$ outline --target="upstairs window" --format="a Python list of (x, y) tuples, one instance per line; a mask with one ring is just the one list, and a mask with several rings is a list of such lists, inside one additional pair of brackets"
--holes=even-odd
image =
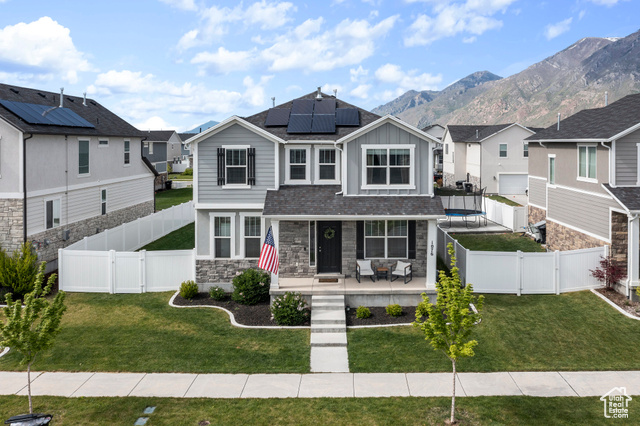
[(226, 185), (247, 185), (247, 149), (226, 149), (225, 158), (226, 156)]
[(251, 148), (247, 146), (224, 146), (218, 149), (218, 185), (225, 187), (240, 188), (248, 188), (252, 185), (255, 185), (255, 148)]
[(285, 184), (310, 184), (310, 179), (309, 166), (310, 160), (309, 151), (309, 147), (286, 147), (285, 154), (286, 159)]
[(499, 157), (502, 158), (506, 158), (507, 156), (507, 144), (499, 144)]
[(596, 146), (578, 146), (578, 177), (583, 179), (596, 180), (596, 161), (597, 157), (596, 152)]
[(78, 174), (82, 175), (85, 174), (89, 174), (89, 140), (79, 140), (79, 154), (78, 161), (79, 163)]
[(153, 142), (149, 142), (148, 145), (148, 151), (149, 155), (153, 155)]
[(316, 163), (315, 174), (315, 181), (318, 183), (333, 183), (331, 184), (339, 183), (339, 163), (337, 150), (333, 148), (316, 147), (315, 150)]
[(107, 211), (107, 191), (106, 189), (102, 189), (101, 192), (101, 215), (106, 215)]
[(528, 158), (529, 154), (528, 145), (529, 144), (525, 142), (523, 145), (523, 157)]
[(130, 141), (126, 140), (124, 142), (124, 164), (126, 165), (130, 164)]
[(380, 147), (369, 145), (363, 145), (363, 176), (364, 188), (375, 188), (392, 186), (405, 187), (413, 186), (414, 152), (414, 146), (396, 146)]
[(555, 156), (551, 156), (549, 157), (549, 161), (548, 168), (549, 166), (548, 173), (548, 180), (549, 184), (554, 185), (555, 185)]
[(99, 148), (108, 147), (109, 145), (109, 140), (107, 139), (99, 139), (98, 142), (98, 146)]

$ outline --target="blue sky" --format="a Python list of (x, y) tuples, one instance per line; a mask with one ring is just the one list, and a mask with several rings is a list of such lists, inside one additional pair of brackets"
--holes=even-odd
[(487, 70), (506, 78), (585, 37), (623, 37), (638, 30), (640, 6), (636, 0), (575, 0), (535, 1), (513, 0), (395, 0), (259, 1), (227, 2), (207, 0), (118, 0), (102, 1), (0, 0), (0, 82), (54, 91), (64, 87), (67, 94), (81, 96), (84, 92), (141, 129), (175, 128), (182, 131), (212, 119), (220, 122), (232, 115), (247, 116), (270, 107), (272, 95), (279, 104), (322, 87), (328, 93), (337, 88), (339, 98), (369, 110), (410, 90), (439, 90), (473, 72)]

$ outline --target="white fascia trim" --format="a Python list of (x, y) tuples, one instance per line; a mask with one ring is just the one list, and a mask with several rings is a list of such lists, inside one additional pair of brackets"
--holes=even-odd
[(60, 187), (28, 192), (28, 197), (32, 197), (45, 196), (50, 194), (96, 187), (100, 187), (112, 184), (147, 178), (151, 179), (154, 177), (147, 174), (139, 175), (110, 179), (106, 180), (89, 182), (81, 184), (73, 185), (68, 187)]
[(542, 143), (553, 142), (576, 143), (583, 143), (581, 142), (590, 143), (595, 143), (606, 142), (609, 140), (605, 139), (549, 139), (533, 140), (527, 139), (525, 140), (529, 142)]
[(341, 143), (346, 144), (362, 135), (383, 125), (389, 123), (391, 123), (403, 129), (421, 139), (428, 141), (438, 142), (438, 139), (431, 135), (391, 115), (387, 114), (379, 119), (336, 141), (336, 143)]
[(535, 179), (542, 180), (546, 181), (547, 179), (546, 177), (542, 177), (530, 175), (528, 175), (530, 179)]
[(21, 192), (7, 192), (5, 193), (0, 193), (0, 199), (22, 199), (23, 197), (23, 193)]
[(518, 123), (512, 123), (512, 124), (488, 136), (481, 140), (477, 141), (471, 141), (480, 143), (488, 139), (497, 135), (502, 132), (507, 130), (515, 126), (517, 126), (531, 133), (531, 134), (535, 134), (535, 132), (523, 126)]
[(189, 146), (192, 144), (196, 144), (203, 140), (220, 132), (235, 124), (240, 125), (248, 130), (260, 135), (269, 140), (277, 144), (280, 143), (285, 144), (285, 141), (262, 129), (246, 121), (239, 117), (234, 115), (218, 124), (188, 139), (184, 143)]
[[(629, 209), (612, 193), (608, 190), (604, 184), (601, 184), (602, 188), (609, 194), (611, 198), (615, 201), (621, 206), (625, 213), (630, 215), (631, 213)], [(610, 209), (613, 209), (611, 206)]]
[(264, 215), (263, 217), (275, 220), (302, 220), (300, 221), (309, 220), (321, 221), (334, 220), (348, 220), (352, 221), (356, 220), (376, 220), (380, 219), (391, 220), (436, 220), (447, 219), (446, 215), (366, 215), (368, 216), (360, 215)]
[(529, 202), (528, 205), (536, 208), (541, 209), (546, 211), (547, 210), (546, 207), (543, 207)]
[(213, 210), (217, 211), (219, 210), (223, 211), (234, 210), (263, 210), (264, 206), (264, 203), (242, 204), (222, 204), (200, 203), (195, 203), (195, 209), (202, 210)]
[(598, 193), (575, 188), (556, 184), (552, 186), (556, 188), (556, 189), (560, 189), (567, 190), (574, 192), (582, 193), (587, 195), (594, 196), (607, 199), (611, 199), (610, 195), (606, 194)]
[(547, 215), (546, 220), (554, 222), (560, 225), (589, 236), (605, 242), (608, 244), (611, 244), (611, 240), (595, 234), (588, 231), (586, 231), (575, 226), (567, 224), (561, 221), (556, 220), (552, 218)]
[(640, 121), (639, 123), (615, 135), (606, 140), (606, 142), (608, 142), (616, 140), (629, 134), (639, 129), (640, 129)]

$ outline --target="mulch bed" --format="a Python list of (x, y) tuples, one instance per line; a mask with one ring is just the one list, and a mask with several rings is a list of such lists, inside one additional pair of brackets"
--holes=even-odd
[(614, 303), (626, 312), (637, 317), (640, 317), (640, 302), (631, 301), (625, 296), (612, 289), (603, 288), (599, 288), (595, 290)]
[[(215, 300), (209, 297), (208, 293), (200, 293), (192, 299), (188, 300), (183, 298), (178, 294), (174, 300), (174, 304), (180, 306), (194, 306), (201, 305), (222, 307), (232, 312), (236, 321), (240, 324), (250, 326), (277, 326), (277, 324), (272, 320), (268, 302), (263, 302), (253, 306), (239, 304), (229, 298), (222, 301)], [(387, 314), (384, 307), (370, 307), (372, 317), (365, 319), (360, 319), (356, 318), (356, 308), (354, 307), (347, 312), (347, 326), (400, 324), (409, 323), (415, 320), (415, 307), (403, 307), (403, 314), (398, 317), (393, 317)], [(310, 319), (301, 325), (304, 326), (310, 326)]]

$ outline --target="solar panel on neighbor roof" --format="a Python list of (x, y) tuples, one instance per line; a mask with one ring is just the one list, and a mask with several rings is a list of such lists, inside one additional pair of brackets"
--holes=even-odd
[(291, 114), (287, 130), (287, 133), (311, 133), (312, 118), (312, 114)]
[(27, 123), (32, 124), (52, 125), (57, 126), (79, 127), (94, 128), (95, 126), (68, 108), (56, 108), (49, 106), (4, 100), (0, 100), (0, 104)]
[(315, 100), (314, 110), (314, 114), (334, 114), (336, 109), (336, 103), (335, 99), (325, 98), (321, 100)]
[(311, 99), (297, 99), (293, 101), (291, 110), (291, 114), (312, 114), (315, 100)]
[(270, 108), (265, 122), (265, 126), (287, 126), (289, 122), (289, 117), (291, 110), (282, 108)]
[(360, 124), (359, 115), (359, 111), (354, 108), (336, 108), (336, 125), (341, 126), (359, 126)]
[(335, 133), (336, 129), (335, 118), (335, 114), (317, 114), (317, 113), (313, 115), (313, 120), (311, 128), (311, 133)]

